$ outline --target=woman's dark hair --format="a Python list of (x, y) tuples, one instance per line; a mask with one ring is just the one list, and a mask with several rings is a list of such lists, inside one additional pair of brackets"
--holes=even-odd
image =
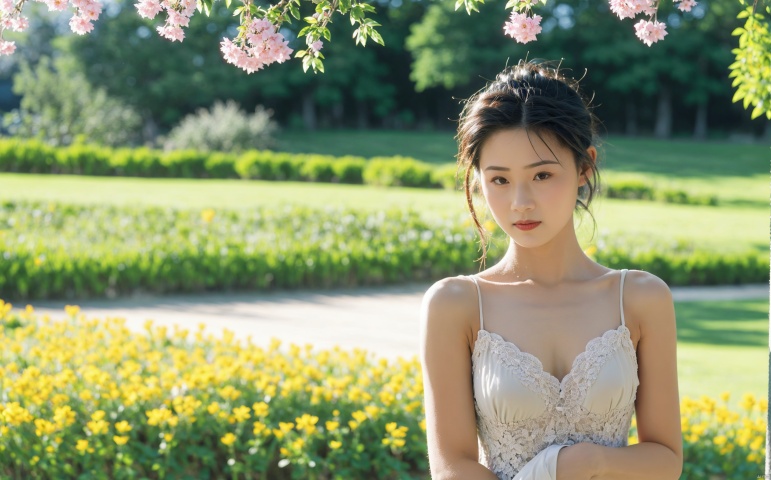
[[(467, 100), (460, 117), (457, 136), (458, 146), (457, 164), (459, 168), (465, 168), (464, 187), (468, 207), (481, 239), (483, 269), (487, 251), (485, 237), (485, 230), (478, 220), (472, 201), (472, 191), (479, 191), (481, 175), (479, 162), (482, 145), (490, 135), (498, 131), (519, 128), (537, 135), (542, 141), (544, 134), (551, 134), (560, 144), (573, 152), (577, 172), (583, 172), (589, 166), (594, 174), (579, 191), (575, 209), (583, 208), (595, 220), (588, 207), (599, 185), (599, 174), (596, 164), (588, 154), (587, 148), (598, 143), (597, 130), (598, 121), (589, 108), (589, 103), (579, 91), (578, 82), (565, 76), (546, 62), (521, 61), (515, 66), (509, 67), (497, 75), (496, 79)], [(472, 170), (477, 174), (472, 182)]]

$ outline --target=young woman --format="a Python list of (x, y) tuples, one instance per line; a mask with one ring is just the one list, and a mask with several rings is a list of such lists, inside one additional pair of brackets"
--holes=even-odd
[[(482, 238), (483, 260), (486, 254), (483, 231), (474, 209), (471, 192), (480, 190), (496, 223), (510, 237), (508, 250), (498, 263), (475, 275), (444, 278), (431, 286), (424, 296), (421, 313), (421, 353), (430, 468), (433, 479), (580, 480), (586, 479), (641, 480), (679, 479), (682, 469), (682, 441), (676, 361), (676, 323), (671, 293), (665, 282), (646, 271), (609, 269), (588, 257), (579, 246), (573, 221), (575, 210), (588, 208), (598, 184), (596, 122), (575, 82), (543, 64), (519, 62), (466, 102), (460, 121), (458, 163), (464, 167), (467, 204)], [(628, 432), (635, 413), (639, 443), (628, 446)]]

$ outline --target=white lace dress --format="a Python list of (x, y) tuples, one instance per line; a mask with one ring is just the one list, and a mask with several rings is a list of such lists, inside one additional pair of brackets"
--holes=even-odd
[[(471, 276), (478, 288), (481, 326), (472, 356), (472, 371), (480, 457), (479, 461), (503, 480), (556, 480), (556, 459), (559, 448), (581, 442), (587, 442), (614, 447), (626, 446), (639, 381), (637, 373), (637, 357), (621, 308), (621, 325), (588, 342), (584, 351), (576, 357), (568, 374), (560, 381), (545, 370), (537, 357), (521, 350), (513, 343), (505, 340), (498, 334), (484, 330), (480, 289), (475, 277)], [(621, 271), (620, 296), (623, 297), (623, 282), (626, 270)]]

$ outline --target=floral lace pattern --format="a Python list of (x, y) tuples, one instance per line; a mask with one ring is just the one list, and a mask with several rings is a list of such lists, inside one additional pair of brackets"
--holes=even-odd
[(475, 373), (482, 353), (486, 348), (507, 367), (514, 371), (525, 386), (542, 396), (547, 405), (546, 411), (541, 415), (506, 424), (484, 413), (479, 407), (475, 399), (480, 457), (479, 461), (502, 479), (512, 479), (521, 468), (543, 449), (552, 444), (572, 444), (586, 442), (615, 447), (626, 446), (639, 380), (636, 375), (634, 394), (630, 401), (606, 413), (598, 414), (587, 410), (582, 403), (608, 357), (619, 348), (629, 355), (637, 373), (637, 359), (628, 328), (621, 324), (617, 329), (609, 330), (602, 335), (589, 341), (585, 350), (576, 357), (570, 370), (561, 381), (543, 369), (542, 363), (536, 356), (522, 351), (514, 344), (505, 340), (498, 334), (480, 329), (472, 356), (472, 368)]

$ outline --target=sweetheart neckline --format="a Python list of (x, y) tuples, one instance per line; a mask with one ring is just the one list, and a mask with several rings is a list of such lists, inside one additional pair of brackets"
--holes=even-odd
[[(513, 348), (516, 353), (525, 356), (534, 360), (539, 370), (539, 374), (547, 376), (549, 380), (552, 384), (556, 382), (560, 392), (562, 393), (567, 379), (573, 376), (580, 361), (590, 353), (589, 349), (595, 342), (599, 342), (614, 333), (626, 333), (625, 337), (634, 352), (634, 346), (631, 339), (631, 333), (627, 326), (623, 324), (614, 329), (610, 329), (604, 332), (600, 336), (590, 339), (587, 343), (583, 351), (575, 357), (570, 369), (561, 380), (549, 372), (545, 370), (542, 363), (538, 357), (528, 352), (524, 352), (515, 344), (505, 339), (499, 334), (480, 328), (479, 332), (485, 332), (491, 339), (500, 340), (505, 345)], [(474, 344), (472, 356), (477, 352), (477, 347), (479, 338), (479, 334)]]

